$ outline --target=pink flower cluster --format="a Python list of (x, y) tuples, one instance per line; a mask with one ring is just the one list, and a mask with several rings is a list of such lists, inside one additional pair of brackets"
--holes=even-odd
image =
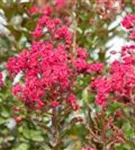
[(123, 28), (124, 26), (126, 29), (130, 29), (133, 28), (135, 21), (135, 15), (131, 14), (127, 14), (129, 15), (126, 15), (122, 21)]
[(85, 147), (85, 148), (80, 149), (82, 150), (96, 150), (96, 149), (89, 147)]
[[(107, 99), (118, 100), (124, 102), (128, 102), (135, 103), (134, 97), (133, 95), (135, 88), (135, 45), (129, 45), (131, 46), (126, 46), (122, 47), (121, 54), (121, 59), (119, 60), (115, 60), (111, 65), (107, 74), (107, 75), (100, 76), (92, 82), (91, 87), (92, 89), (96, 89), (97, 94), (96, 97), (96, 103), (99, 105), (103, 106), (106, 104), (107, 100)], [(133, 36), (135, 32), (134, 30), (135, 16), (131, 14), (130, 14), (126, 16), (122, 22), (122, 25), (127, 29), (131, 29), (131, 33), (130, 38), (132, 34)], [(112, 96), (115, 95), (115, 97)]]
[(74, 63), (74, 67), (80, 72), (86, 72), (87, 68), (88, 68), (88, 64), (86, 60), (88, 56), (85, 50), (86, 49), (80, 48), (77, 49), (77, 54), (76, 58), (73, 63)]
[[(25, 49), (16, 56), (9, 58), (6, 67), (10, 74), (11, 78), (15, 79), (14, 78), (17, 74), (22, 73), (21, 81), (14, 85), (12, 89), (12, 93), (20, 99), (24, 101), (27, 106), (32, 107), (41, 108), (46, 105), (54, 108), (59, 106), (66, 102), (67, 106), (73, 107), (73, 110), (78, 110), (79, 106), (77, 103), (77, 99), (72, 90), (77, 77), (80, 73), (84, 73), (89, 74), (93, 72), (98, 72), (103, 69), (103, 64), (100, 63), (90, 64), (87, 62), (88, 54), (84, 48), (77, 48), (75, 53), (72, 50), (72, 32), (70, 32), (68, 25), (64, 24), (63, 21), (58, 18), (53, 18), (50, 13), (42, 13), (38, 19), (36, 26), (32, 33), (33, 40), (30, 49)], [(32, 13), (39, 13), (35, 6), (29, 11)], [(47, 8), (46, 7), (44, 12), (49, 12)]]
[(111, 89), (110, 85), (111, 85), (108, 79), (107, 79), (103, 77), (98, 77), (97, 79), (92, 82), (91, 87), (92, 88), (98, 89), (97, 90), (96, 103), (97, 105), (101, 105), (101, 106), (105, 105), (107, 96), (108, 96), (108, 92), (109, 93)]
[(96, 6), (97, 4), (98, 11), (103, 18), (103, 19), (107, 19), (107, 18), (111, 19), (114, 18), (115, 15), (113, 14), (118, 13), (122, 10), (123, 5), (124, 7), (125, 0), (95, 0)]
[(49, 16), (44, 15), (38, 20), (37, 25), (32, 34), (35, 39), (38, 39), (43, 38), (47, 41), (48, 41), (54, 45), (58, 43), (58, 42), (64, 45), (65, 48), (68, 49), (71, 47), (72, 35), (72, 33), (71, 33), (66, 25), (63, 25), (62, 21), (61, 20), (57, 18), (52, 19), (51, 20)]
[[(36, 27), (32, 34), (35, 39), (32, 43), (30, 49), (25, 49), (16, 56), (10, 58), (7, 63), (6, 67), (10, 74), (12, 79), (19, 73), (23, 74), (19, 82), (13, 86), (12, 91), (13, 95), (17, 96), (19, 99), (23, 100), (26, 105), (30, 107), (42, 108), (42, 106), (58, 107), (59, 106), (66, 102), (67, 105), (71, 107), (75, 110), (79, 109), (79, 105), (77, 103), (77, 99), (73, 93), (72, 88), (74, 83), (74, 79), (76, 79), (76, 75), (73, 63), (73, 55), (71, 50), (72, 34), (67, 26), (63, 24), (61, 20), (57, 18), (53, 19), (46, 15), (42, 15), (39, 19)], [(80, 53), (80, 57), (84, 57), (85, 53), (83, 51)], [(48, 30), (45, 33), (44, 30)]]
[(3, 81), (2, 80), (3, 76), (1, 72), (0, 73), (0, 88), (3, 84)]
[(121, 56), (121, 60), (116, 60), (112, 63), (110, 67), (110, 71), (106, 74), (108, 75), (101, 76), (94, 80), (91, 86), (92, 88), (96, 89), (97, 93), (96, 99), (96, 103), (99, 105), (105, 105), (108, 98), (110, 99), (111, 93), (114, 93), (115, 95), (114, 99), (117, 100), (119, 100), (125, 102), (124, 100), (126, 100), (126, 102), (130, 101), (133, 103), (135, 103), (135, 101), (133, 97), (133, 95), (135, 88), (135, 57), (134, 59), (135, 53), (135, 45), (130, 45), (132, 46), (126, 46), (122, 48)]
[(130, 33), (129, 37), (134, 40), (135, 38), (135, 32), (134, 28), (135, 24), (135, 15), (131, 14), (129, 14), (125, 16), (122, 22), (123, 27), (125, 27), (128, 31), (130, 28)]
[(56, 0), (56, 6), (60, 8), (64, 7), (66, 4), (66, 0)]
[(49, 16), (52, 14), (52, 7), (51, 7), (47, 5), (44, 6), (43, 4), (43, 7), (39, 8), (35, 5), (33, 5), (28, 11), (29, 16), (30, 15), (34, 15), (39, 14), (37, 15), (42, 14)]
[(102, 63), (98, 62), (97, 63), (89, 64), (87, 61), (88, 55), (85, 49), (81, 48), (78, 48), (77, 51), (77, 56), (75, 60), (74, 61), (74, 65), (76, 69), (80, 72), (92, 73), (93, 72), (98, 72), (104, 69), (102, 68), (104, 67)]
[(89, 73), (94, 72), (98, 72), (102, 70), (103, 70), (104, 66), (102, 63), (97, 62), (93, 64), (91, 64), (89, 65), (87, 71)]
[(132, 0), (132, 4), (135, 4), (135, 0)]
[[(59, 105), (60, 101), (65, 100), (63, 99), (68, 99), (68, 95), (69, 95), (67, 91), (70, 91), (72, 86), (71, 79), (73, 75), (73, 71), (70, 67), (70, 63), (68, 59), (68, 53), (65, 49), (64, 45), (60, 44), (57, 48), (54, 48), (52, 44), (51, 44), (47, 42), (41, 41), (39, 42), (34, 42), (30, 50), (25, 50), (20, 53), (19, 56), (17, 56), (10, 58), (7, 64), (7, 68), (9, 71), (11, 75), (11, 77), (13, 77), (21, 71), (23, 75), (22, 79), (24, 83), (18, 83), (13, 87), (12, 91), (14, 95), (18, 95), (23, 99), (26, 104), (34, 104), (34, 103), (39, 106), (37, 107), (43, 106), (43, 105), (48, 103), (48, 98), (53, 107)], [(73, 107), (74, 108), (76, 104), (76, 99), (70, 97), (71, 100), (69, 102)]]

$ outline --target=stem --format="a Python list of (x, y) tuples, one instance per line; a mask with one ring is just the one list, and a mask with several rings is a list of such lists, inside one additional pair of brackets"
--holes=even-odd
[(53, 108), (52, 122), (52, 130), (53, 128), (52, 133), (52, 143), (54, 143), (53, 150), (60, 150), (61, 142), (60, 132), (58, 128), (57, 112), (56, 108)]
[(73, 39), (73, 44), (72, 45), (73, 49), (73, 53), (76, 54), (76, 47), (77, 33), (77, 18), (76, 14), (77, 16), (76, 11), (76, 6), (77, 8), (76, 4), (77, 6), (77, 0), (75, 0), (74, 3), (73, 12), (72, 16), (74, 28)]
[(96, 139), (98, 143), (103, 144), (102, 140), (101, 142), (98, 136), (93, 132), (89, 126), (86, 126), (86, 127), (89, 131), (91, 135), (92, 135), (94, 139)]
[(102, 134), (103, 142), (103, 150), (106, 150), (106, 122), (104, 109), (102, 113), (103, 123), (103, 130)]

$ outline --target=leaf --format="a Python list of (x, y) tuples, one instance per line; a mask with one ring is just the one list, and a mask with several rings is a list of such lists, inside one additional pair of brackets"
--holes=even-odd
[(0, 118), (0, 124), (2, 124), (6, 123), (6, 119), (5, 119), (1, 117)]
[(25, 129), (24, 128), (23, 133), (24, 137), (31, 140), (37, 141), (41, 142), (39, 141), (44, 141), (44, 139), (40, 131), (31, 130)]
[(19, 146), (12, 150), (28, 150), (29, 149), (29, 145), (25, 143), (21, 143)]
[(31, 139), (30, 132), (31, 131), (27, 129), (23, 129), (23, 136), (28, 139)]
[(10, 113), (7, 111), (9, 110), (3, 109), (2, 113), (1, 111), (1, 116), (5, 117), (6, 118), (10, 117)]
[(42, 135), (41, 136), (41, 132), (37, 131), (31, 130), (31, 139), (35, 141), (40, 141), (38, 142), (44, 141), (44, 139)]

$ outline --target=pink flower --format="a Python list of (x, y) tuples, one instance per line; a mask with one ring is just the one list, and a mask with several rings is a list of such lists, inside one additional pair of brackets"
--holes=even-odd
[(114, 98), (112, 98), (116, 100), (120, 100), (124, 103), (123, 98), (129, 101), (132, 100), (132, 91), (134, 91), (135, 81), (135, 61), (134, 57), (135, 53), (135, 46), (133, 45), (129, 45), (131, 46), (126, 46), (122, 47), (121, 58), (120, 60), (116, 60), (110, 65), (109, 72), (106, 73), (108, 74), (101, 77), (101, 76), (94, 80), (91, 85), (91, 88), (95, 89), (97, 93), (96, 98), (96, 104), (101, 105), (101, 106), (105, 104), (107, 100), (108, 99), (113, 97), (112, 93), (114, 94)]
[[(39, 11), (40, 15), (37, 21), (37, 24), (35, 28), (32, 33), (32, 37), (33, 41), (31, 42), (31, 46), (29, 49), (25, 49), (16, 56), (10, 58), (7, 63), (6, 67), (9, 73), (13, 80), (17, 74), (20, 73), (22, 74), (21, 79), (17, 84), (13, 86), (12, 90), (12, 94), (16, 96), (23, 101), (26, 106), (33, 109), (41, 109), (45, 107), (49, 110), (49, 109), (57, 107), (63, 105), (63, 104), (72, 109), (76, 111), (81, 107), (78, 105), (76, 96), (72, 93), (74, 84), (78, 75), (82, 71), (86, 70), (88, 65), (86, 60), (87, 56), (86, 51), (82, 48), (77, 48), (77, 57), (74, 57), (72, 51), (72, 33), (69, 29), (69, 27), (58, 18), (53, 18), (49, 13), (50, 8), (45, 8), (44, 12)], [(35, 12), (33, 7), (32, 12)]]
[(134, 40), (135, 40), (135, 30), (133, 30), (130, 35), (129, 37)]
[(2, 86), (3, 82), (2, 80), (3, 76), (1, 72), (0, 73), (0, 88)]
[(78, 59), (74, 60), (74, 65), (76, 69), (80, 72), (86, 71), (87, 67), (88, 69), (88, 64), (85, 59), (81, 58), (76, 58)]
[(104, 106), (106, 104), (107, 100), (106, 95), (104, 93), (102, 94), (99, 93), (96, 97), (96, 99), (95, 103), (100, 106)]
[(43, 34), (43, 27), (39, 25), (37, 25), (35, 29), (32, 34), (33, 34), (34, 39), (35, 38), (38, 38), (42, 36)]
[[(55, 36), (56, 39), (61, 40), (65, 39), (65, 43), (69, 46), (70, 46), (72, 37), (72, 34), (69, 30), (67, 26), (64, 26), (62, 27), (56, 31)], [(55, 23), (56, 23), (56, 22), (55, 21)]]
[(104, 106), (106, 104), (108, 95), (111, 91), (112, 89), (111, 85), (111, 81), (109, 79), (105, 79), (105, 78), (100, 77), (98, 78), (92, 82), (91, 87), (97, 90), (96, 103), (97, 105)]
[[(73, 64), (71, 60), (69, 60), (69, 56), (73, 54), (69, 51), (67, 51), (67, 46), (71, 49), (72, 37), (72, 33), (70, 32), (68, 27), (64, 25), (60, 19), (56, 18), (52, 19), (44, 14), (38, 19), (37, 25), (32, 34), (33, 37), (39, 40), (32, 42), (30, 50), (24, 50), (15, 57), (9, 59), (6, 66), (12, 78), (13, 78), (20, 72), (22, 72), (22, 80), (21, 84), (17, 83), (12, 89), (12, 93), (20, 98), (28, 107), (37, 108), (39, 109), (44, 106), (49, 107), (55, 107), (60, 106), (63, 102), (63, 96), (65, 100), (68, 99), (68, 94), (72, 87), (73, 82), (70, 80), (75, 76), (74, 71)], [(67, 102), (73, 110), (78, 110), (79, 106), (74, 98), (74, 102)], [(47, 31), (47, 34), (43, 32), (46, 27)], [(45, 41), (41, 39), (44, 37)], [(53, 98), (56, 101), (52, 101)], [(58, 94), (53, 94), (55, 92)]]
[(77, 49), (77, 56), (83, 59), (85, 59), (89, 56), (88, 55), (85, 49), (80, 47)]
[(132, 0), (132, 4), (135, 4), (135, 0)]
[(104, 67), (102, 63), (96, 62), (98, 63), (91, 64), (89, 65), (87, 71), (88, 73), (101, 71), (103, 68)]
[(68, 98), (68, 101), (71, 106), (72, 106), (73, 110), (77, 111), (80, 107), (77, 103), (77, 100), (75, 95), (74, 94), (70, 94)]
[(59, 106), (60, 105), (59, 102), (55, 101), (52, 101), (51, 104), (52, 107), (55, 108)]
[(67, 0), (56, 0), (56, 6), (60, 8), (64, 7), (66, 3), (65, 1)]
[(22, 86), (18, 83), (14, 85), (12, 89), (12, 93), (15, 95), (17, 95), (21, 93), (22, 91)]
[(48, 6), (44, 6), (46, 7), (42, 7), (39, 11), (40, 13), (46, 16), (51, 16), (52, 12), (52, 7)]
[(46, 25), (49, 20), (49, 17), (47, 16), (42, 16), (40, 19), (39, 17), (38, 24), (42, 26), (42, 25)]
[(14, 118), (16, 122), (16, 123), (20, 123), (22, 121), (22, 117), (20, 116), (18, 116)]
[(127, 29), (133, 28), (135, 21), (135, 15), (129, 14), (126, 16), (125, 16), (122, 22), (123, 27), (125, 27)]
[(13, 77), (20, 72), (21, 68), (22, 67), (18, 65), (18, 63), (17, 59), (18, 61), (17, 57), (13, 57), (9, 58), (9, 59), (6, 65), (7, 70), (10, 72), (11, 76), (12, 77)]
[(33, 6), (29, 9), (28, 13), (31, 14), (37, 14), (39, 12), (37, 7), (35, 6)]

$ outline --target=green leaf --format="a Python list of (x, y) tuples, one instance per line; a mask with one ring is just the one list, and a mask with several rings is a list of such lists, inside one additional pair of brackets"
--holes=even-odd
[(1, 117), (0, 118), (0, 124), (3, 124), (7, 122), (7, 120)]
[(26, 129), (23, 129), (23, 136), (28, 139), (31, 139), (30, 130)]
[(14, 149), (11, 150), (28, 150), (29, 149), (29, 145), (25, 143), (21, 143), (19, 146)]
[(24, 128), (23, 133), (24, 137), (31, 140), (38, 141), (39, 141), (39, 142), (44, 140), (43, 136), (42, 136), (40, 131), (31, 130), (25, 129)]
[(38, 142), (44, 141), (44, 139), (42, 135), (41, 136), (41, 132), (37, 131), (31, 130), (31, 139), (35, 141), (40, 141)]
[(10, 112), (9, 114), (8, 110), (4, 109), (3, 110), (1, 113), (2, 116), (6, 118), (10, 117)]

